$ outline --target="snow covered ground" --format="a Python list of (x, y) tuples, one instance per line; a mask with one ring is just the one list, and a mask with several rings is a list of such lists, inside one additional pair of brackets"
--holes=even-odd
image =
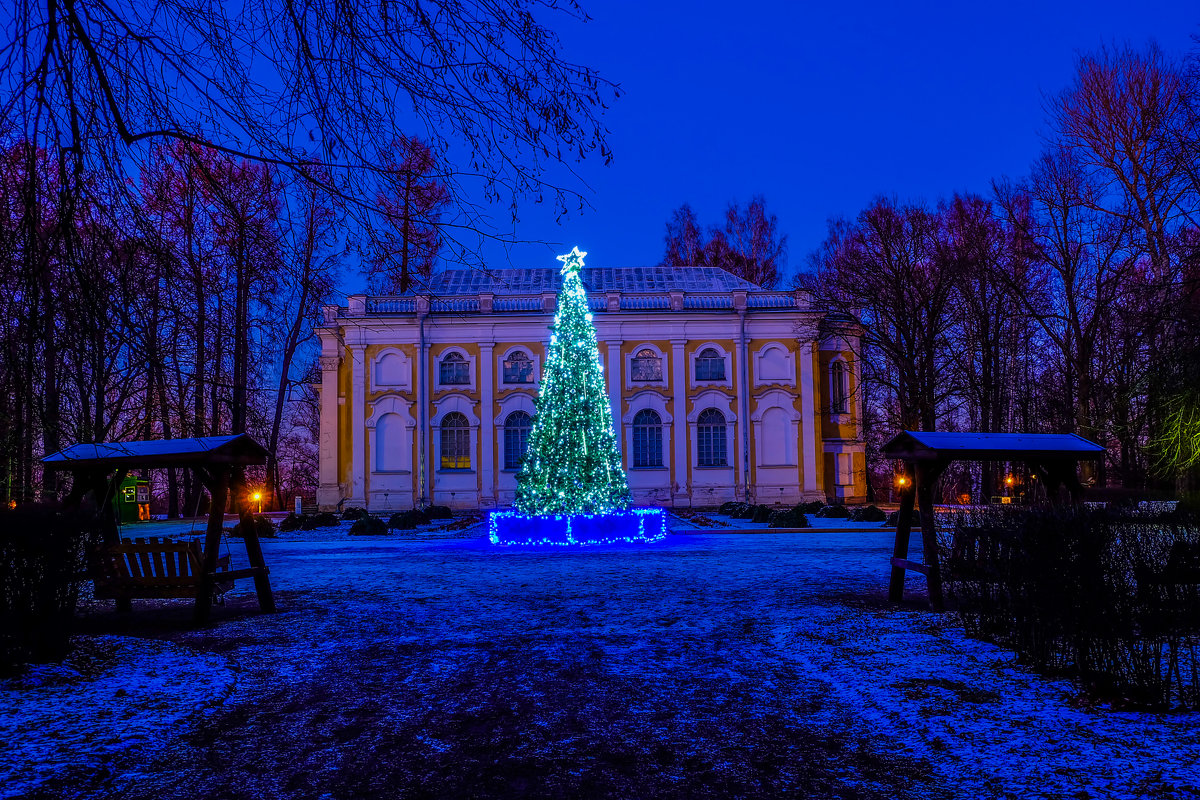
[[(0, 685), (0, 795), (49, 797), (688, 796), (1200, 798), (1200, 716), (1127, 713), (1082, 706), (1068, 684), (1034, 676), (1004, 650), (967, 638), (951, 617), (923, 611), (918, 579), (908, 584), (918, 601), (896, 608), (885, 602), (892, 531), (849, 531), (844, 524), (804, 533), (676, 533), (659, 545), (550, 550), (498, 549), (465, 532), (429, 530), (378, 537), (348, 537), (347, 525), (263, 542), (281, 613), (256, 614), (251, 583), (242, 581), (207, 629), (187, 628), (185, 610), (137, 604), (130, 620), (103, 610), (87, 620), (92, 631), (143, 626), (147, 639), (90, 634), (73, 662)], [(126, 533), (157, 536), (179, 530), (180, 523), (159, 523)], [(237, 567), (245, 564), (239, 540), (228, 540)]]

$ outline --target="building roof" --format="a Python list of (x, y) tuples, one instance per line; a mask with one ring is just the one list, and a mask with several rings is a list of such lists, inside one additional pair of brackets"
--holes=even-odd
[(884, 444), (880, 451), (884, 457), (911, 460), (957, 459), (968, 460), (999, 460), (1060, 459), (1089, 460), (1102, 458), (1105, 452), (1103, 446), (1074, 434), (1048, 434), (903, 431)]
[(42, 461), (49, 469), (132, 468), (153, 468), (195, 466), (207, 464), (264, 464), (268, 451), (248, 434), (161, 440), (77, 444), (46, 457)]
[[(763, 291), (761, 287), (717, 267), (675, 267), (654, 266), (626, 268), (585, 268), (580, 271), (581, 280), (589, 294), (612, 291), (626, 293), (660, 292), (673, 290), (691, 292), (724, 292), (736, 290)], [(562, 278), (560, 271), (554, 268), (534, 268), (530, 269), (500, 269), (487, 272), (476, 270), (450, 270), (435, 274), (423, 286), (410, 290), (409, 294), (427, 294), (439, 297), (458, 295), (476, 295), (489, 292), (498, 295), (537, 294), (543, 292), (557, 293), (561, 288)]]

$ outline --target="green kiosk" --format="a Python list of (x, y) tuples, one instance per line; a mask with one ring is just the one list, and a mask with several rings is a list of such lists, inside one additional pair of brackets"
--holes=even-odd
[(125, 478), (120, 484), (116, 496), (116, 506), (121, 524), (150, 520), (150, 505), (149, 484), (147, 480), (130, 476)]

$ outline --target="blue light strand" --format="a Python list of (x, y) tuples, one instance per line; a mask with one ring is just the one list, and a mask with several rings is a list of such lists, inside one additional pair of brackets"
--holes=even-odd
[[(667, 534), (667, 515), (663, 508), (632, 508), (632, 509), (591, 514), (559, 515), (527, 515), (517, 511), (507, 510), (489, 512), (489, 539), (492, 544), (503, 546), (585, 546), (656, 542), (665, 538)], [(593, 524), (598, 521), (610, 523), (617, 527), (637, 525), (629, 534), (594, 538), (577, 538), (575, 534), (576, 524), (581, 521)], [(504, 537), (510, 528), (529, 530), (560, 522), (562, 534), (555, 538), (538, 538), (512, 539)]]

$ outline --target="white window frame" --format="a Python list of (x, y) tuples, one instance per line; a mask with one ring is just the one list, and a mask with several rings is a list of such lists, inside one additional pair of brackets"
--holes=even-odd
[[(649, 471), (669, 471), (672, 465), (673, 439), (673, 418), (668, 409), (667, 399), (662, 394), (652, 391), (643, 391), (629, 398), (630, 410), (621, 418), (626, 469), (638, 472)], [(657, 413), (662, 423), (663, 438), (662, 442), (663, 462), (661, 466), (645, 467), (633, 467), (633, 421), (638, 412), (649, 409)]]
[[(369, 472), (382, 475), (412, 474), (412, 446), (416, 422), (411, 413), (413, 402), (392, 394), (377, 399), (371, 405), (371, 413), (365, 423), (368, 453)], [(403, 421), (406, 429), (409, 448), (409, 468), (405, 470), (378, 470), (379, 443), (376, 436), (377, 424), (385, 414), (397, 414)]]
[[(434, 401), (435, 413), (431, 423), (433, 459), (432, 463), (435, 473), (454, 474), (469, 474), (476, 473), (480, 470), (478, 437), (480, 421), (473, 411), (474, 403), (466, 396), (459, 394), (453, 394)], [(461, 412), (469, 422), (470, 469), (445, 469), (441, 467), (442, 459), (441, 422), (448, 413)]]
[[(437, 390), (452, 391), (475, 391), (477, 387), (477, 374), (476, 358), (463, 348), (455, 346), (444, 348), (436, 357), (431, 359), (434, 372), (434, 385)], [(469, 382), (465, 384), (442, 384), (441, 379), (441, 363), (452, 351), (461, 355), (468, 365), (468, 374)]]
[[(624, 373), (625, 389), (630, 390), (636, 390), (648, 387), (665, 387), (669, 385), (670, 363), (667, 353), (654, 344), (647, 342), (634, 346), (624, 357)], [(657, 354), (661, 361), (661, 379), (657, 381), (632, 381), (632, 363), (637, 354), (644, 349), (649, 349)]]
[[(781, 342), (773, 341), (764, 345), (754, 353), (754, 386), (781, 385), (796, 386), (796, 372), (795, 353), (790, 350)], [(768, 352), (776, 347), (784, 353), (788, 376), (781, 378), (763, 378), (762, 373), (762, 363)]]
[[(516, 411), (523, 411), (533, 418), (537, 412), (533, 396), (523, 392), (513, 392), (498, 400), (499, 412), (493, 420), (493, 425), (495, 440), (495, 452), (500, 455), (497, 460), (500, 474), (515, 475), (518, 470), (504, 468), (504, 424), (509, 415)], [(522, 386), (530, 386), (527, 384), (518, 384)]]
[[(688, 385), (693, 388), (706, 387), (718, 387), (733, 388), (733, 361), (731, 353), (715, 342), (706, 342), (693, 349), (688, 356)], [(718, 352), (723, 358), (725, 362), (725, 378), (721, 380), (696, 380), (696, 368), (700, 353), (711, 348)]]
[[(375, 354), (371, 362), (369, 371), (371, 384), (371, 390), (376, 392), (397, 390), (404, 391), (411, 391), (412, 379), (412, 359), (408, 354), (398, 347), (386, 347)], [(390, 355), (397, 355), (401, 360), (401, 381), (397, 383), (383, 383), (378, 380), (380, 366), (383, 359)]]
[[(732, 407), (735, 400), (730, 396), (717, 390), (709, 390), (701, 393), (691, 400), (692, 409), (687, 418), (691, 447), (691, 465), (693, 469), (709, 473), (726, 470), (732, 475), (740, 457), (736, 446), (737, 426), (738, 418)], [(698, 419), (701, 413), (710, 408), (715, 408), (721, 412), (726, 422), (726, 446), (727, 466), (700, 467), (699, 462), (698, 433)]]
[[(830, 361), (827, 372), (828, 376), (827, 382), (829, 391), (829, 396), (827, 405), (831, 419), (838, 424), (849, 421), (851, 417), (852, 401), (852, 377), (853, 373), (850, 363), (843, 356), (838, 356)], [(834, 368), (838, 363), (842, 366), (845, 384), (845, 410), (839, 410), (834, 407), (834, 401), (836, 389), (835, 384)]]
[[(774, 389), (757, 398), (756, 410), (750, 416), (753, 427), (756, 466), (763, 468), (796, 468), (799, 464), (801, 447), (799, 427), (803, 416), (794, 407), (795, 395), (780, 389)], [(776, 408), (783, 409), (789, 421), (789, 440), (791, 449), (788, 453), (790, 460), (782, 464), (766, 464), (762, 461), (764, 452), (762, 429), (763, 417), (767, 411)]]
[[(522, 344), (515, 344), (500, 352), (496, 358), (496, 366), (497, 386), (505, 388), (530, 387), (535, 388), (540, 385), (541, 377), (540, 369), (541, 359), (530, 345)], [(533, 379), (531, 383), (509, 383), (504, 380), (504, 362), (509, 359), (510, 355), (517, 351), (523, 351), (533, 363)]]

